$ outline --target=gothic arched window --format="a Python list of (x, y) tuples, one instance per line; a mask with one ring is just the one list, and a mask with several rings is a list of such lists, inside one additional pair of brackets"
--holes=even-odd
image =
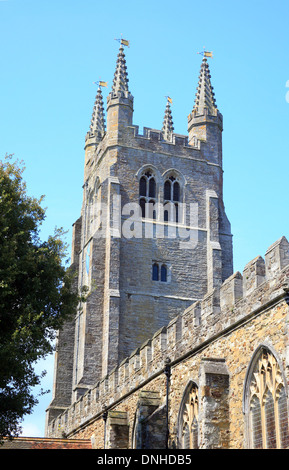
[(252, 362), (251, 370), (248, 372), (245, 393), (245, 411), (247, 419), (248, 439), (249, 448), (260, 448), (264, 449), (275, 448), (288, 448), (289, 442), (287, 395), (285, 387), (285, 382), (278, 362), (273, 354), (267, 348), (262, 347)]
[(199, 399), (198, 388), (196, 384), (192, 382), (190, 382), (185, 392), (182, 402), (179, 415), (178, 424), (179, 429), (178, 433), (179, 437), (179, 447), (183, 449), (198, 449), (198, 431), (199, 409)]
[(167, 282), (167, 267), (164, 265), (162, 265), (161, 268), (161, 281), (163, 282)]
[(155, 219), (156, 217), (156, 211), (154, 207), (156, 200), (156, 192), (157, 194), (156, 181), (153, 173), (151, 170), (147, 170), (142, 175), (139, 181), (139, 202), (141, 210), (142, 217), (145, 218), (145, 217)]
[(180, 183), (177, 178), (173, 174), (165, 179), (164, 186), (164, 221), (168, 221), (179, 222), (180, 220), (180, 212), (181, 194), (181, 190)]
[(154, 263), (152, 267), (152, 280), (154, 281), (158, 281), (159, 279), (159, 267), (157, 263)]
[(168, 282), (170, 281), (169, 270), (167, 266), (167, 265), (159, 263), (160, 262), (153, 262), (152, 267), (152, 280), (155, 281)]

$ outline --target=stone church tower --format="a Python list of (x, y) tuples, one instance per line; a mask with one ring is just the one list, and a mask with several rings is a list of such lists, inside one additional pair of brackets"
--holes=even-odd
[(90, 128), (85, 139), (85, 154), (83, 202), (80, 218), (73, 225), (72, 264), (78, 274), (77, 287), (89, 286), (88, 301), (80, 306), (76, 318), (59, 333), (55, 365), (53, 400), (48, 410), (49, 421), (77, 399), (99, 380), (110, 372), (157, 331), (215, 287), (219, 287), (233, 272), (231, 228), (225, 212), (223, 200), (222, 140), (223, 118), (216, 105), (207, 58), (202, 61), (196, 96), (192, 111), (188, 117), (188, 137), (174, 133), (172, 114), (169, 99), (165, 110), (162, 130), (146, 128), (141, 135), (137, 125), (133, 124), (133, 110), (134, 100), (129, 87), (124, 48), (120, 45), (112, 88), (107, 99), (106, 124), (101, 87), (97, 92)]

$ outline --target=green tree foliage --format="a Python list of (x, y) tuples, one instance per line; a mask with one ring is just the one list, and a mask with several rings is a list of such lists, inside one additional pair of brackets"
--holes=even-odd
[(39, 235), (40, 226), (45, 217), (45, 209), (41, 208), (42, 197), (38, 199), (28, 196), (23, 178), (23, 164), (12, 160), (12, 156), (7, 156), (0, 163), (0, 438), (4, 436), (16, 436), (21, 428), (21, 420), (25, 414), (30, 414), (38, 399), (33, 394), (32, 387), (41, 383), (42, 374), (37, 375), (34, 370), (35, 362), (52, 352), (55, 333), (69, 319), (75, 315), (79, 299), (77, 292), (73, 288), (75, 274), (64, 266), (67, 245), (63, 242), (64, 232), (60, 229), (45, 242), (41, 242)]

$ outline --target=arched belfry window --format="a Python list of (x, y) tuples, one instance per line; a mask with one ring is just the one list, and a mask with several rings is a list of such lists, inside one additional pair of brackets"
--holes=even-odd
[(184, 449), (198, 449), (198, 437), (199, 415), (199, 398), (198, 387), (194, 382), (190, 382), (186, 388), (181, 405), (179, 414), (178, 423), (178, 444), (179, 448)]
[(260, 448), (264, 449), (275, 448), (287, 448), (289, 444), (288, 415), (287, 394), (285, 386), (285, 381), (279, 363), (271, 351), (267, 347), (262, 347), (254, 357), (248, 372), (245, 387), (245, 412), (247, 421), (248, 443), (248, 448)]
[(156, 211), (154, 207), (157, 199), (157, 193), (156, 180), (154, 175), (151, 170), (146, 170), (142, 175), (139, 181), (139, 202), (141, 210), (142, 218), (146, 217), (154, 219), (156, 218)]
[(164, 184), (164, 221), (172, 221), (177, 223), (181, 221), (180, 205), (182, 201), (181, 191), (181, 187), (179, 179), (175, 175), (171, 175), (166, 177)]

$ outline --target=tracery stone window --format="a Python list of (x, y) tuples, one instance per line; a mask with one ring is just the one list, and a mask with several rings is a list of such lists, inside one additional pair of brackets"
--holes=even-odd
[(156, 192), (157, 190), (156, 185), (156, 181), (153, 173), (151, 170), (147, 170), (141, 177), (139, 181), (139, 202), (141, 209), (141, 213), (143, 218), (149, 218), (156, 219), (156, 212), (154, 206), (156, 202), (157, 198)]
[(247, 395), (247, 411), (249, 439), (249, 447), (257, 449), (282, 448), (287, 448), (289, 445), (288, 420), (288, 415), (287, 396), (283, 376), (278, 362), (273, 354), (266, 348), (262, 348), (249, 376)]
[(198, 449), (198, 433), (199, 411), (199, 399), (198, 388), (196, 384), (190, 382), (190, 385), (184, 396), (184, 398), (181, 407), (179, 421), (179, 447), (183, 449)]

